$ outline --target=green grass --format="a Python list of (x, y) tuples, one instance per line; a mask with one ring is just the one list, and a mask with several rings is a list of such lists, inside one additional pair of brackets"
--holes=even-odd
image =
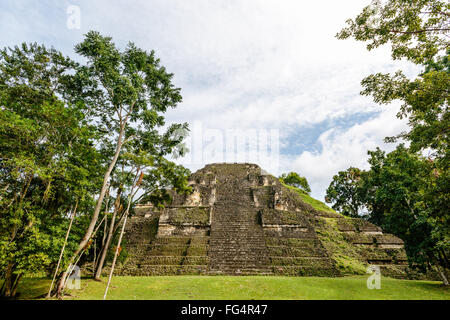
[[(381, 283), (381, 289), (368, 290), (366, 284), (367, 276), (358, 276), (339, 278), (302, 277), (248, 276), (236, 277), (230, 276), (164, 276), (160, 277), (114, 277), (108, 295), (108, 299), (144, 300), (163, 299), (182, 299), (193, 300), (216, 299), (220, 300), (229, 299), (239, 299), (248, 300), (255, 299), (284, 300), (293, 299), (297, 300), (310, 299), (356, 299), (360, 300), (379, 299), (399, 299), (403, 300), (416, 299), (431, 299), (450, 300), (450, 290), (441, 286), (440, 282), (401, 280), (382, 278)], [(81, 290), (70, 290), (71, 296), (65, 299), (80, 299), (85, 300), (102, 299), (105, 287), (106, 279), (101, 282), (97, 282), (90, 279), (82, 279)], [(19, 289), (21, 299), (34, 299), (48, 291), (49, 280), (40, 278), (26, 278), (22, 283)]]
[(300, 196), (303, 201), (304, 202), (311, 205), (314, 209), (321, 211), (337, 213), (336, 211), (329, 207), (324, 203), (318, 200), (313, 198), (310, 196), (304, 191), (298, 188), (281, 183), (289, 189), (294, 191)]

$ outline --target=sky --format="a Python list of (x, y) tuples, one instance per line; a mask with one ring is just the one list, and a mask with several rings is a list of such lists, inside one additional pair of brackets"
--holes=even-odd
[(406, 121), (395, 118), (400, 104), (376, 105), (370, 97), (361, 96), (361, 80), (370, 74), (380, 72), (387, 73), (402, 69), (408, 75), (415, 75), (420, 70), (405, 61), (392, 61), (388, 46), (368, 52), (364, 43), (348, 40), (339, 40), (334, 37), (345, 25), (345, 21), (356, 16), (370, 0), (321, 1), (275, 0), (141, 0), (0, 0), (0, 47), (12, 46), (25, 42), (36, 42), (51, 46), (80, 61), (73, 48), (89, 30), (95, 30), (112, 37), (118, 47), (123, 48), (131, 41), (141, 48), (154, 51), (168, 71), (174, 74), (174, 84), (181, 89), (183, 100), (177, 108), (167, 113), (167, 123), (189, 122), (191, 130), (187, 145), (191, 152), (186, 158), (175, 160), (194, 171), (211, 162), (255, 162), (274, 175), (294, 171), (307, 178), (311, 186), (313, 196), (322, 200), (334, 174), (351, 166), (367, 169), (367, 151), (379, 147), (387, 151), (393, 150), (395, 145), (383, 143), (384, 137), (395, 135), (406, 129)]

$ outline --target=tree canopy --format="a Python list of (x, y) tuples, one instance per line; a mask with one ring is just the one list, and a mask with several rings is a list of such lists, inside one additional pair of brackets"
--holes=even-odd
[(329, 189), (329, 199), (338, 207), (354, 207), (355, 201), (352, 197), (346, 198), (345, 193), (355, 195), (358, 201), (367, 208), (369, 219), (405, 240), (406, 248), (413, 263), (422, 267), (437, 266), (445, 284), (448, 284), (449, 263), (450, 233), (448, 209), (450, 205), (449, 192), (450, 181), (449, 166), (449, 137), (450, 119), (448, 109), (450, 88), (449, 41), (448, 41), (450, 9), (449, 1), (425, 0), (392, 0), (384, 1), (374, 0), (355, 18), (347, 21), (347, 26), (336, 35), (340, 39), (353, 38), (358, 41), (366, 42), (368, 51), (384, 45), (390, 46), (393, 59), (405, 59), (422, 67), (423, 71), (411, 80), (400, 70), (392, 74), (377, 73), (369, 76), (362, 80), (363, 89), (362, 94), (372, 96), (375, 102), (386, 105), (396, 100), (403, 102), (396, 117), (408, 119), (409, 131), (400, 133), (396, 136), (386, 138), (386, 142), (396, 142), (402, 139), (409, 143), (409, 149), (400, 144), (394, 152), (386, 154), (379, 149), (369, 152), (370, 170), (362, 172), (359, 181), (346, 180), (341, 173), (334, 177)]
[(279, 178), (281, 182), (287, 185), (295, 187), (309, 194), (311, 191), (309, 184), (306, 178), (301, 176), (297, 173), (293, 172), (291, 172), (287, 174), (282, 174)]
[(334, 177), (327, 190), (325, 199), (327, 203), (333, 203), (332, 208), (335, 210), (340, 212), (345, 215), (353, 217), (357, 217), (360, 215), (364, 205), (360, 199), (359, 191), (357, 187), (361, 179), (361, 170), (357, 168), (351, 167), (345, 171), (341, 171), (336, 175)]
[[(5, 296), (14, 296), (21, 277), (29, 272), (44, 272), (49, 273), (61, 265), (61, 269), (56, 271), (59, 277), (57, 292), (61, 296), (68, 272), (67, 266), (89, 257), (89, 248), (98, 242), (106, 253), (112, 242), (98, 241), (99, 237), (107, 236), (106, 223), (110, 224), (110, 237), (113, 242), (120, 226), (134, 211), (134, 207), (144, 201), (162, 204), (170, 200), (166, 189), (173, 189), (179, 192), (188, 192), (187, 179), (190, 171), (175, 164), (169, 159), (186, 151), (180, 144), (186, 135), (178, 132), (188, 130), (187, 124), (165, 124), (164, 114), (168, 108), (175, 108), (181, 100), (180, 89), (173, 86), (172, 77), (160, 63), (153, 51), (147, 52), (130, 43), (124, 50), (117, 49), (111, 38), (92, 31), (87, 34), (83, 42), (76, 46), (76, 52), (86, 59), (84, 64), (75, 62), (55, 49), (36, 44), (27, 44), (0, 50), (0, 276), (5, 279), (0, 293)], [(76, 215), (72, 230), (72, 217)]]

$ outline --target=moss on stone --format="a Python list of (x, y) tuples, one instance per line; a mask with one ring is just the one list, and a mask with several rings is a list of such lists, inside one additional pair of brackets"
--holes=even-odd
[(358, 252), (357, 248), (346, 240), (343, 233), (338, 230), (338, 219), (330, 218), (324, 218), (318, 217), (316, 231), (319, 238), (322, 244), (330, 255), (332, 259), (336, 262), (336, 267), (344, 274), (363, 274), (366, 272), (367, 264)]
[(300, 212), (292, 211), (284, 211), (272, 209), (263, 209), (261, 211), (262, 221), (264, 225), (296, 225), (303, 226), (307, 225), (304, 216)]
[(184, 208), (180, 207), (182, 208), (177, 208), (169, 213), (169, 222), (172, 224), (179, 225), (190, 224), (198, 226), (205, 226), (209, 225), (209, 207), (194, 207)]
[(319, 248), (298, 248), (286, 246), (268, 246), (268, 252), (270, 256), (275, 256), (298, 257), (321, 257), (324, 255), (324, 251)]

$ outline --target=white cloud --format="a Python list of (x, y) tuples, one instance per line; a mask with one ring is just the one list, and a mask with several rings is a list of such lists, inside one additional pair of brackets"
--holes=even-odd
[[(129, 40), (148, 50), (154, 49), (162, 64), (175, 74), (174, 81), (182, 89), (183, 101), (178, 108), (168, 113), (169, 122), (200, 122), (210, 129), (220, 130), (254, 128), (279, 129), (281, 138), (292, 137), (301, 129), (366, 113), (378, 112), (379, 108), (367, 97), (360, 96), (360, 81), (367, 75), (377, 72), (392, 72), (402, 67), (412, 75), (418, 70), (405, 62), (390, 62), (390, 51), (386, 48), (368, 52), (363, 44), (352, 40), (340, 41), (334, 36), (345, 24), (345, 20), (356, 16), (370, 1), (352, 0), (341, 1), (255, 0), (153, 0), (149, 1), (129, 0), (108, 1), (104, 0), (38, 1), (9, 0), (0, 4), (0, 29), (8, 31), (0, 34), (0, 44), (9, 45), (24, 41), (45, 42), (73, 56), (73, 46), (82, 40), (82, 34), (90, 30), (97, 30), (112, 37), (118, 45), (124, 46)], [(398, 133), (404, 124), (395, 119), (395, 108), (389, 108), (367, 122), (347, 128), (335, 129), (323, 132), (317, 142), (323, 149), (319, 154), (299, 150), (288, 150), (297, 157), (281, 156), (285, 164), (281, 168), (289, 171), (297, 169), (309, 178), (316, 195), (322, 195), (333, 174), (352, 165), (363, 167), (367, 150), (382, 144), (384, 136)], [(67, 30), (66, 25), (66, 8), (70, 3), (81, 7), (81, 30)], [(281, 141), (281, 146), (286, 149), (286, 141)]]
[(368, 167), (367, 159), (368, 159), (367, 151), (379, 147), (386, 151), (391, 151), (395, 148), (395, 144), (385, 144), (383, 141), (386, 136), (393, 136), (405, 130), (407, 126), (406, 121), (402, 120), (396, 119), (396, 115), (398, 108), (395, 106), (391, 106), (382, 111), (379, 115), (369, 120), (346, 129), (340, 129), (336, 128), (328, 130), (321, 135), (318, 140), (322, 149), (318, 152), (304, 152), (293, 159), (285, 159), (285, 166), (290, 167), (306, 176), (311, 183), (313, 195), (320, 199), (324, 199), (325, 191), (331, 181), (332, 177), (339, 171), (344, 170), (351, 166), (366, 170)]

